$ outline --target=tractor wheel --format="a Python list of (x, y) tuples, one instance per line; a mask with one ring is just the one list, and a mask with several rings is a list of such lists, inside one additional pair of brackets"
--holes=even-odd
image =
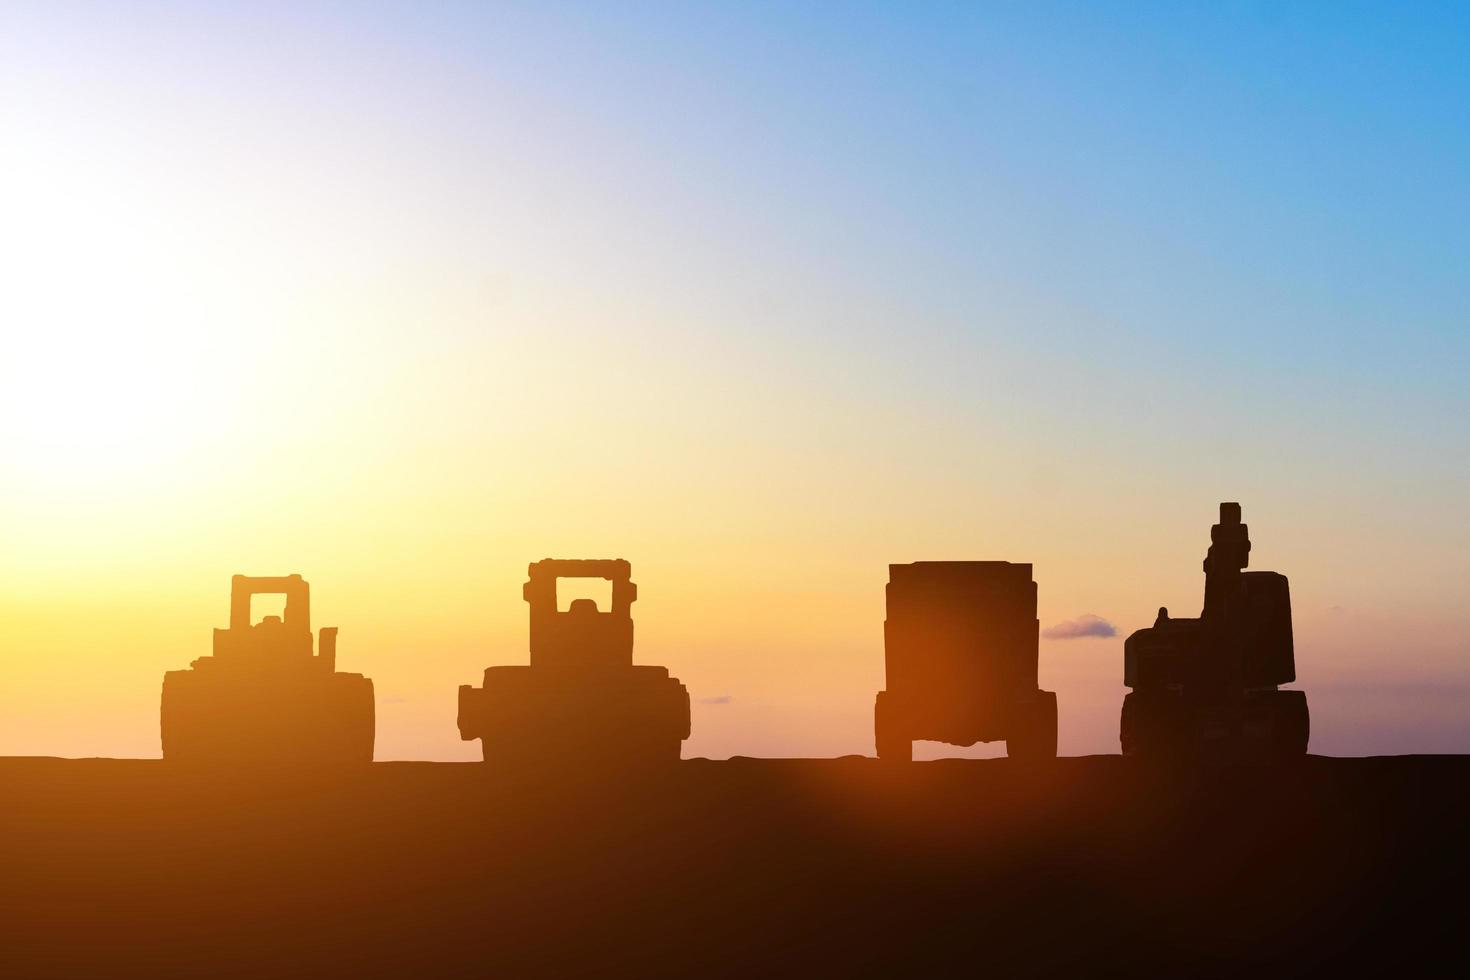
[(375, 735), (375, 701), (372, 680), (359, 675), (337, 673), (332, 678), (330, 710), (323, 714), (324, 727), (322, 742), (322, 760), (337, 763), (367, 763), (373, 760)]
[(1023, 761), (1032, 761), (1055, 758), (1057, 754), (1057, 705), (1055, 692), (1038, 691), (1034, 699), (1019, 706), (1006, 742), (1007, 757)]
[(208, 720), (215, 706), (209, 702), (207, 686), (198, 683), (198, 677), (188, 671), (170, 671), (165, 673), (160, 709), (160, 732), (163, 759), (170, 762), (196, 762), (210, 759)]
[(912, 740), (905, 731), (890, 699), (885, 691), (878, 694), (875, 706), (875, 738), (877, 755), (879, 759), (886, 761), (907, 762), (912, 761)]

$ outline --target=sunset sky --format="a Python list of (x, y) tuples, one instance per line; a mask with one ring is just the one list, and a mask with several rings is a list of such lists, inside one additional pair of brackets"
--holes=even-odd
[[(525, 566), (542, 557), (626, 557), (634, 566), (638, 662), (667, 665), (696, 699), (687, 756), (870, 754), (873, 694), (883, 685), (883, 589), (890, 561), (986, 558), (1035, 563), (1043, 628), (1090, 613), (1116, 626), (1117, 637), (1042, 641), (1042, 685), (1059, 692), (1061, 753), (1116, 752), (1124, 635), (1151, 622), (1158, 606), (1197, 615), (1205, 547), (1219, 500), (1240, 500), (1255, 543), (1251, 565), (1291, 577), (1300, 684), (1310, 698), (1315, 753), (1470, 752), (1470, 9), (1451, 5), (1101, 4), (32, 4), (11, 0), (0, 17), (0, 755), (157, 756), (161, 675), (209, 652), (211, 628), (226, 625), (231, 574), (304, 574), (317, 624), (340, 626), (339, 665), (376, 681), (379, 759), (477, 757), (455, 730), (456, 686), (526, 656)], [(931, 745), (920, 756), (1002, 752)]]

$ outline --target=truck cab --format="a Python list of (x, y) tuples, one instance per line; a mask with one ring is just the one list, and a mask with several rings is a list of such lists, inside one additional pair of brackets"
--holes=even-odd
[(913, 740), (939, 741), (959, 745), (1005, 740), (1009, 756), (1027, 758), (1056, 756), (1056, 694), (1038, 689), (1039, 624), (1036, 615), (1037, 591), (1031, 564), (996, 561), (924, 561), (889, 566), (884, 630), (886, 686), (875, 703), (875, 741), (880, 759), (911, 760)]

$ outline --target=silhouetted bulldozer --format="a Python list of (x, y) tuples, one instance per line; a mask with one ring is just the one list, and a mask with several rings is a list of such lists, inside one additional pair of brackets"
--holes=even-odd
[(990, 561), (933, 561), (891, 565), (886, 591), (885, 650), (886, 689), (878, 693), (875, 708), (876, 749), (880, 759), (911, 760), (913, 740), (930, 740), (962, 745), (1004, 740), (1009, 757), (1024, 759), (1055, 758), (1057, 747), (1056, 695), (1038, 688), (1039, 624), (1037, 618), (1037, 589), (1030, 564)]
[(1125, 641), (1124, 684), (1133, 690), (1125, 696), (1120, 723), (1122, 754), (1153, 757), (1215, 755), (1224, 759), (1288, 757), (1305, 755), (1309, 738), (1309, 716), (1305, 692), (1277, 688), (1296, 679), (1289, 590), (1286, 576), (1270, 571), (1246, 571), (1251, 544), (1239, 503), (1220, 503), (1220, 522), (1212, 527), (1210, 545), (1203, 566), (1206, 578), (1203, 610), (1199, 618), (1174, 618), (1162, 607), (1153, 626), (1136, 631)]
[[(530, 606), (530, 665), (492, 666), (485, 670), (481, 689), (466, 684), (459, 688), (458, 726), (463, 740), (481, 739), (484, 761), (515, 767), (543, 764), (556, 768), (587, 766), (639, 766), (677, 762), (683, 740), (690, 735), (690, 701), (686, 688), (663, 667), (633, 664), (633, 623), (630, 608), (638, 593), (627, 560), (544, 560), (530, 564), (522, 595)], [(606, 579), (611, 583), (610, 609), (601, 612), (592, 598), (577, 598), (563, 611), (558, 611), (557, 582), (564, 578)]]
[[(164, 759), (172, 761), (221, 762), (262, 762), (300, 764), (371, 762), (373, 755), (376, 716), (372, 681), (362, 675), (335, 671), (337, 627), (321, 628), (318, 652), (313, 652), (308, 583), (297, 574), (281, 577), (233, 576), (229, 628), (214, 630), (213, 655), (194, 660), (190, 668), (165, 673), (161, 704), (161, 739)], [(284, 616), (265, 616), (259, 623), (251, 625), (251, 599), (258, 594), (285, 594)]]

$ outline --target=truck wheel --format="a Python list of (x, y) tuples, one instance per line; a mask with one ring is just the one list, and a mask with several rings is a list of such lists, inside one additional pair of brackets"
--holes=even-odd
[(1057, 705), (1055, 692), (1039, 691), (1034, 699), (1019, 706), (1012, 729), (1006, 741), (1007, 756), (1014, 759), (1029, 761), (1055, 758), (1057, 754)]
[(885, 691), (878, 694), (875, 706), (875, 738), (877, 757), (882, 760), (904, 762), (912, 761), (912, 740), (904, 730)]

